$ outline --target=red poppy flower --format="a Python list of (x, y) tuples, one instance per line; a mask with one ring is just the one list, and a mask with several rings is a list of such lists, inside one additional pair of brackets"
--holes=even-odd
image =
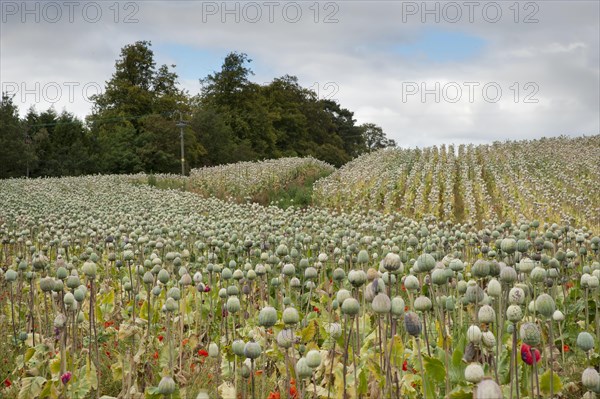
[(535, 355), (535, 360), (538, 364), (541, 358), (541, 354), (540, 351), (536, 349), (532, 350), (530, 346), (526, 344), (522, 344), (521, 349), (521, 357), (523, 361), (524, 362), (529, 365), (532, 365), (534, 360), (533, 357), (534, 353)]
[(6, 378), (3, 383), (5, 387), (9, 387), (13, 384), (12, 383), (9, 379), (10, 378)]
[(164, 338), (161, 334), (160, 336), (159, 334), (158, 339), (161, 343), (162, 342)]
[(408, 369), (408, 365), (407, 360), (404, 360), (402, 367), (403, 372), (404, 371), (407, 371)]
[(318, 313), (320, 312), (319, 308), (315, 306), (313, 307), (313, 311), (314, 311)]
[(564, 346), (563, 344), (563, 352), (565, 352), (565, 353), (570, 351), (570, 347), (569, 346), (565, 344)]
[(158, 359), (159, 355), (158, 351), (155, 351), (154, 355), (153, 353), (153, 358), (156, 359)]
[(202, 349), (201, 349), (198, 351), (198, 355), (203, 357), (207, 357), (208, 356), (208, 352), (206, 350)]

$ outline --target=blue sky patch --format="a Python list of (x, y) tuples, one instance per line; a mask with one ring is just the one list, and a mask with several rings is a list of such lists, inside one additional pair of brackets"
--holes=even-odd
[(416, 40), (409, 43), (393, 45), (391, 51), (404, 57), (414, 57), (418, 59), (423, 59), (436, 62), (454, 62), (467, 60), (475, 57), (480, 54), (485, 44), (485, 40), (480, 37), (456, 31), (451, 31), (435, 29), (430, 29), (422, 33)]

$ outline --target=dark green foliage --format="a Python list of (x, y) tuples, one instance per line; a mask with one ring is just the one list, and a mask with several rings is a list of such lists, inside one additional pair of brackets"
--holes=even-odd
[(301, 87), (296, 77), (286, 75), (261, 86), (249, 80), (253, 73), (248, 65), (251, 61), (246, 54), (233, 52), (225, 57), (221, 70), (202, 78), (203, 91), (193, 98), (178, 87), (178, 77), (171, 66), (156, 66), (150, 41), (140, 41), (123, 47), (112, 77), (106, 83), (104, 92), (93, 97), (94, 104), (92, 112), (84, 122), (64, 110), (60, 115), (53, 108), (40, 113), (32, 109), (20, 120), (17, 108), (9, 97), (3, 96), (0, 111), (0, 178), (24, 176), (59, 176), (98, 173), (181, 173), (180, 129), (175, 125), (180, 118), (189, 121), (184, 130), (186, 172), (195, 167), (280, 157), (311, 156), (338, 166), (365, 152), (396, 144), (387, 138), (381, 128), (373, 124), (356, 125), (353, 113), (332, 100), (319, 99), (314, 91)]

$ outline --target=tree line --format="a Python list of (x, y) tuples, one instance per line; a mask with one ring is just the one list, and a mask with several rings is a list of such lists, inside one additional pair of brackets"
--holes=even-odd
[(99, 173), (177, 173), (181, 170), (179, 129), (176, 124), (181, 118), (187, 122), (184, 131), (186, 172), (191, 168), (243, 161), (292, 156), (310, 156), (340, 166), (359, 155), (379, 148), (396, 145), (377, 125), (370, 123), (357, 125), (353, 112), (341, 106), (337, 101), (319, 98), (314, 91), (301, 86), (295, 76), (285, 75), (262, 85), (252, 82), (251, 60), (245, 53), (231, 52), (225, 57), (221, 70), (202, 78), (202, 91), (195, 96), (180, 88), (174, 65), (157, 67), (150, 41), (139, 41), (122, 48), (113, 74), (102, 93), (92, 97), (93, 105), (91, 113), (83, 121), (67, 111), (58, 113), (52, 108), (42, 112), (31, 107), (22, 119), (12, 98), (3, 92), (0, 107), (0, 178), (27, 176), (60, 176)]

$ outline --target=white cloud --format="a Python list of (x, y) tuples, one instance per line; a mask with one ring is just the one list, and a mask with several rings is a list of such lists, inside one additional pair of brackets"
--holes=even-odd
[[(256, 2), (263, 13), (259, 23), (243, 21), (249, 14), (248, 2), (238, 3), (240, 23), (234, 23), (234, 14), (225, 14), (220, 2), (165, 2), (136, 2), (139, 8), (134, 16), (140, 22), (131, 24), (122, 23), (128, 11), (121, 2), (117, 24), (109, 3), (102, 3), (102, 20), (92, 25), (80, 16), (70, 23), (65, 18), (53, 24), (20, 21), (20, 15), (3, 15), (0, 39), (0, 81), (22, 84), (29, 89), (55, 82), (64, 88), (63, 96), (55, 106), (83, 116), (91, 109), (81, 89), (76, 88), (73, 101), (68, 101), (68, 82), (101, 85), (110, 78), (121, 47), (137, 40), (152, 40), (158, 63), (172, 63), (174, 57), (155, 50), (173, 45), (225, 55), (229, 50), (245, 51), (254, 61), (255, 81), (262, 82), (287, 73), (298, 76), (303, 85), (318, 88), (321, 96), (333, 95), (344, 107), (354, 111), (358, 122), (376, 122), (402, 146), (476, 142), (565, 134), (596, 134), (600, 133), (599, 24), (599, 3), (586, 1), (521, 2), (517, 24), (511, 2), (497, 2), (502, 10), (502, 18), (496, 23), (487, 22), (482, 11), (487, 3), (481, 1), (470, 22), (463, 2), (456, 2), (462, 7), (463, 17), (458, 23), (448, 23), (441, 13), (441, 23), (434, 23), (432, 15), (425, 15), (429, 23), (422, 23), (421, 2), (388, 2), (348, 1), (316, 3), (319, 9), (316, 24), (314, 2), (298, 2), (303, 14), (297, 23), (288, 22), (293, 15), (290, 3), (279, 3), (273, 15), (274, 23), (269, 22), (266, 3)], [(178, 70), (186, 69), (180, 83), (193, 94), (199, 91), (198, 79), (217, 68), (221, 60), (213, 60), (210, 65), (178, 65)], [(458, 42), (439, 37), (454, 57), (445, 60), (440, 47), (425, 43), (419, 47), (424, 34), (431, 32), (457, 34)], [(431, 89), (439, 81), (441, 102), (435, 103), (433, 94), (428, 94), (422, 102), (420, 92), (403, 100), (403, 90), (409, 82)], [(497, 103), (487, 101), (481, 89), (486, 83), (491, 90), (499, 86), (503, 93)], [(456, 82), (462, 89), (462, 99), (455, 104), (448, 100), (449, 82)], [(462, 57), (462, 50), (471, 44), (468, 37), (484, 42), (482, 49)], [(20, 91), (16, 100), (24, 112), (36, 99)], [(400, 54), (393, 49), (405, 44), (418, 47), (419, 54)], [(469, 82), (477, 82), (472, 103), (468, 100)], [(337, 23), (322, 23), (330, 13)], [(40, 100), (38, 110), (47, 108), (51, 104)], [(415, 5), (418, 13), (408, 15), (406, 10)], [(528, 14), (538, 23), (523, 23)], [(537, 7), (524, 9), (529, 2)], [(447, 3), (439, 3), (440, 13)], [(219, 7), (214, 15), (210, 6)], [(539, 101), (526, 104), (525, 99)]]

